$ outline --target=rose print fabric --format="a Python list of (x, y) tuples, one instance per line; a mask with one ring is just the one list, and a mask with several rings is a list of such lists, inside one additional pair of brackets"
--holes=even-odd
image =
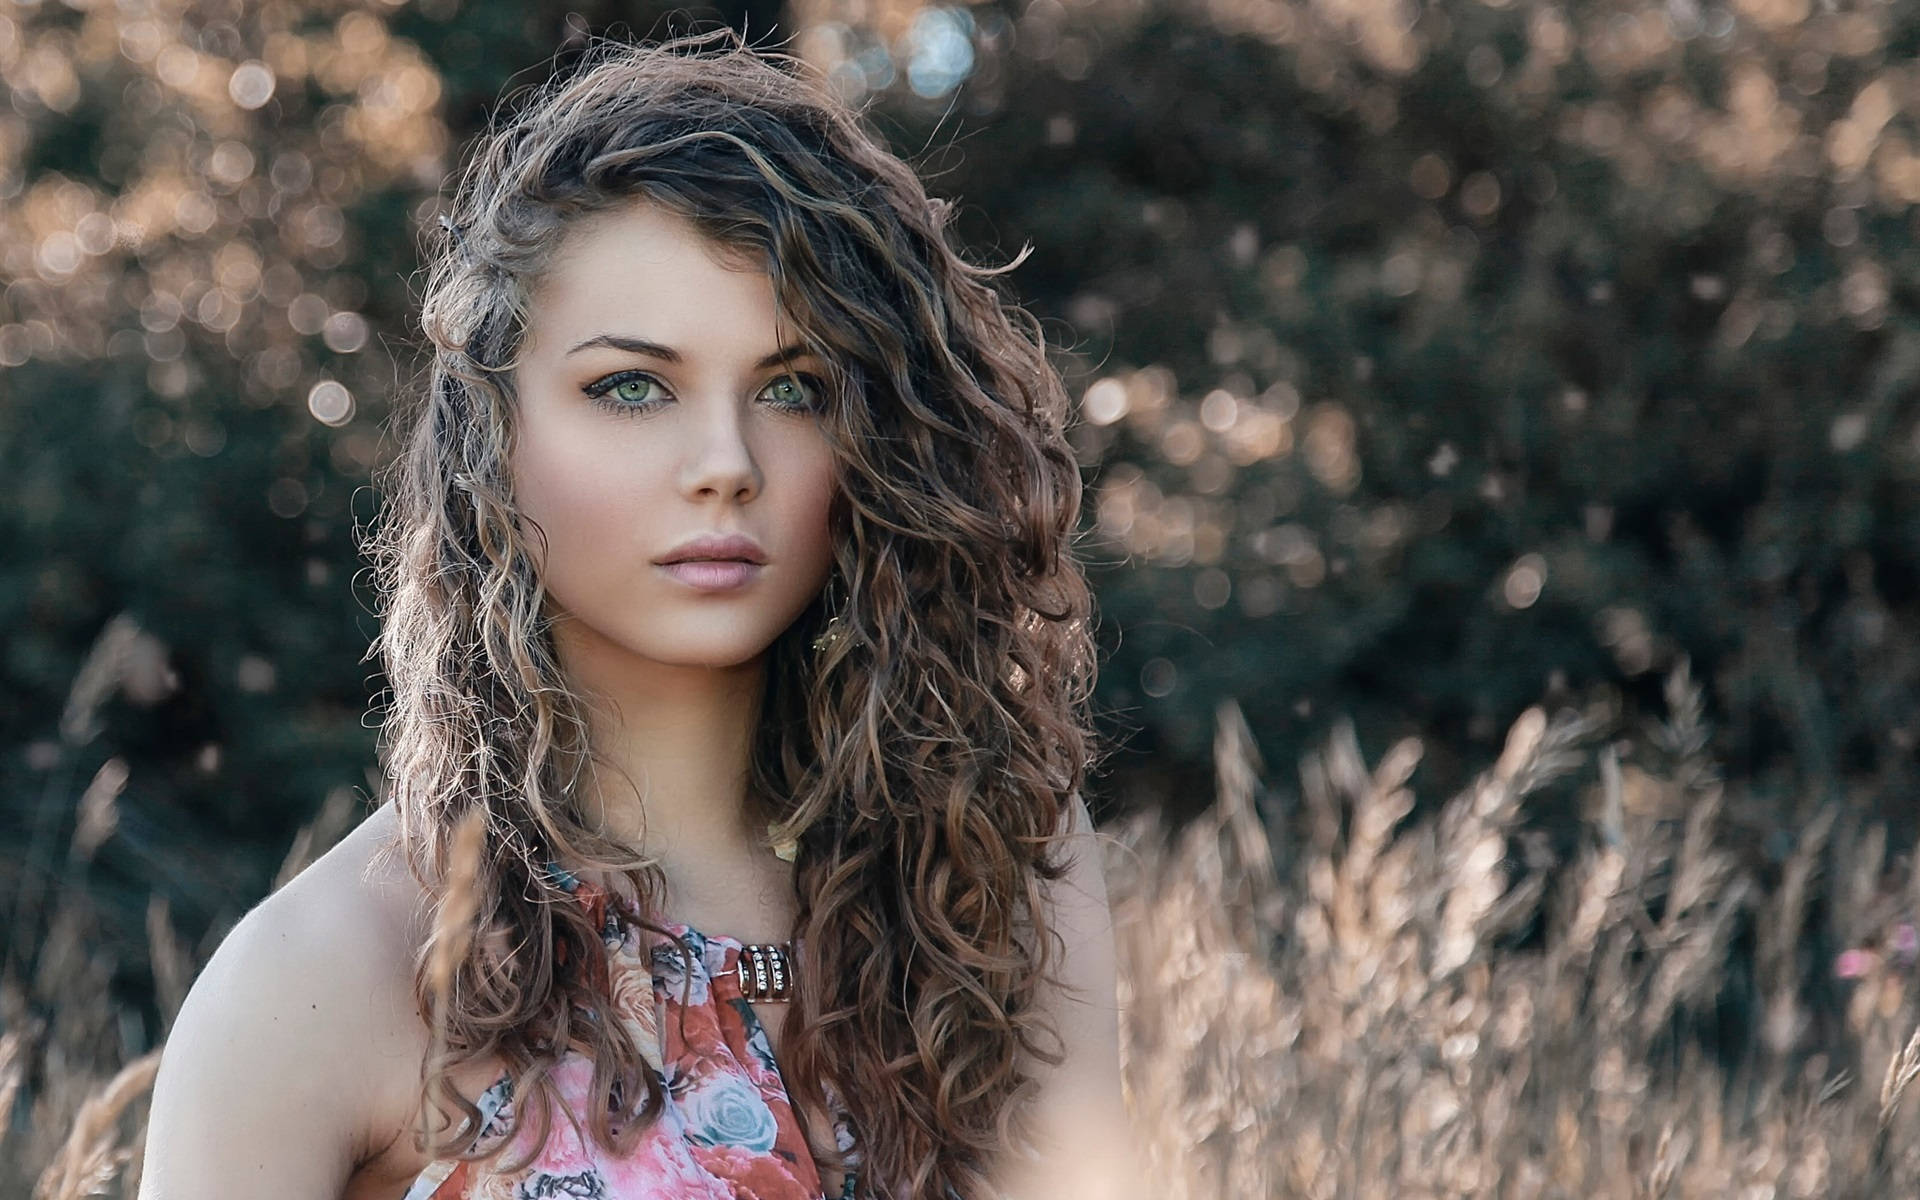
[[(592, 1141), (583, 1116), (587, 1109), (592, 1062), (570, 1050), (551, 1076), (569, 1112), (552, 1114), (551, 1131), (542, 1153), (522, 1170), (508, 1175), (491, 1172), (488, 1165), (437, 1160), (416, 1177), (403, 1200), (533, 1200), (537, 1198), (592, 1198), (596, 1200), (821, 1200), (823, 1186), (761, 1024), (742, 995), (734, 971), (742, 945), (734, 938), (704, 935), (684, 925), (662, 922), (692, 953), (684, 956), (669, 938), (626, 921), (600, 888), (557, 870), (554, 876), (584, 904), (601, 928), (607, 956), (587, 966), (612, 997), (614, 1012), (663, 1082), (668, 1104), (629, 1157), (615, 1159)], [(512, 1114), (512, 1081), (505, 1075), (475, 1101), (483, 1118), (479, 1141), (498, 1140)], [(495, 1163), (510, 1163), (524, 1152), (539, 1124), (537, 1113), (528, 1115), (513, 1146)], [(843, 1117), (835, 1120), (838, 1146), (855, 1163), (851, 1133)], [(849, 1169), (841, 1199), (854, 1196), (855, 1172)]]

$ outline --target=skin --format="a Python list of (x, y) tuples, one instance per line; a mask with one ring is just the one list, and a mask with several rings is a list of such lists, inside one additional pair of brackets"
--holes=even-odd
[[(707, 242), (679, 217), (643, 202), (578, 223), (536, 291), (515, 380), (520, 406), (512, 466), (517, 504), (546, 538), (539, 564), (555, 616), (555, 643), (568, 681), (589, 700), (591, 736), (607, 766), (585, 804), (586, 816), (657, 857), (666, 876), (668, 917), (754, 942), (789, 938), (794, 915), (791, 869), (766, 846), (763, 815), (747, 792), (746, 756), (764, 682), (765, 650), (818, 593), (828, 576), (833, 465), (808, 399), (821, 365), (803, 356), (769, 367), (762, 360), (799, 340), (780, 318), (768, 276)], [(156, 1086), (140, 1192), (142, 1200), (260, 1197), (395, 1200), (426, 1163), (406, 1135), (418, 1120), (417, 1083), (429, 1036), (412, 997), (411, 957), (426, 935), (426, 900), (395, 852), (397, 823), (390, 803), (236, 925), (195, 983), (171, 1031)], [(1112, 930), (1092, 827), (1078, 804), (1071, 871), (1053, 893), (1052, 919), (1065, 941), (1064, 989), (1043, 994), (1067, 1050), (1066, 1062), (1045, 1072), (1035, 1114), (1042, 1155), (995, 1166), (1009, 1195), (1129, 1196), (1136, 1173), (1112, 1147), (1126, 1119), (1120, 1096)], [(652, 561), (684, 539), (703, 532), (746, 532), (766, 550), (767, 566), (743, 589), (707, 594), (688, 587)], [(476, 1062), (455, 1083), (471, 1099), (498, 1077), (498, 1064)], [(601, 335), (652, 342), (672, 356), (607, 345), (576, 346)], [(758, 1007), (779, 1056), (779, 1006)]]
[[(747, 797), (747, 757), (763, 689), (766, 648), (817, 597), (829, 574), (833, 463), (816, 415), (824, 365), (807, 355), (770, 368), (758, 363), (801, 340), (779, 317), (769, 277), (722, 256), (681, 218), (643, 203), (591, 218), (571, 232), (538, 295), (516, 376), (522, 420), (512, 460), (517, 503), (547, 539), (541, 574), (557, 612), (555, 646), (569, 682), (596, 706), (590, 724), (596, 749), (609, 764), (589, 799), (589, 818), (659, 857), (668, 883), (668, 907), (696, 926), (769, 940), (791, 925), (789, 869), (765, 846), (765, 816)], [(744, 533), (759, 542), (769, 560), (756, 579), (737, 591), (701, 593), (652, 562), (685, 538), (704, 533)], [(604, 345), (575, 348), (602, 335), (654, 343), (677, 359)], [(585, 393), (619, 381), (598, 404)]]

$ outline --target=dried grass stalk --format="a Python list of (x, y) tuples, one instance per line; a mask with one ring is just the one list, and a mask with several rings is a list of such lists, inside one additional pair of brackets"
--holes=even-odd
[(81, 1106), (65, 1143), (34, 1188), (34, 1200), (73, 1200), (101, 1194), (132, 1156), (132, 1147), (119, 1144), (120, 1117), (130, 1104), (149, 1091), (159, 1068), (162, 1051), (155, 1049), (129, 1063)]
[[(1150, 1191), (1169, 1200), (1358, 1197), (1641, 1198), (1864, 1197), (1920, 1194), (1920, 1113), (1903, 1099), (1920, 1073), (1912, 903), (1920, 894), (1914, 853), (1895, 856), (1891, 881), (1884, 825), (1858, 829), (1816, 806), (1768, 888), (1727, 837), (1729, 791), (1707, 758), (1697, 685), (1680, 670), (1668, 679), (1670, 715), (1642, 745), (1610, 738), (1610, 709), (1523, 714), (1494, 767), (1437, 808), (1419, 813), (1413, 786), (1423, 744), (1406, 738), (1370, 767), (1348, 722), (1300, 764), (1300, 805), (1262, 814), (1259, 801), (1286, 798), (1263, 787), (1253, 739), (1236, 707), (1220, 707), (1215, 745), (1219, 803), (1174, 836), (1149, 814), (1122, 821), (1104, 840), (1121, 974), (1123, 1085)], [(0, 1117), (33, 1080), (32, 1135), (20, 1162), (46, 1163), (36, 1200), (107, 1190), (141, 1142), (119, 1143), (122, 1112), (151, 1076), (149, 1054), (105, 1083), (86, 1055), (115, 1024), (82, 904), (62, 903), (26, 987), (0, 980)], [(427, 950), (435, 1060), (445, 1054), (444, 1006), (476, 931), (475, 875), (486, 832), (477, 813), (460, 822)], [(1528, 797), (1566, 778), (1588, 822), (1579, 846), (1557, 849), (1528, 839)], [(159, 899), (148, 910), (157, 988), (171, 1010), (190, 970)], [(1840, 984), (1845, 1009), (1821, 1025), (1807, 1016), (1832, 983), (1808, 978), (1823, 936), (1848, 938)], [(1705, 1019), (1747, 1033), (1716, 1046), (1698, 1037)], [(324, 811), (286, 871), (327, 840)], [(1736, 940), (1751, 939), (1753, 981), (1742, 986)], [(1808, 929), (1815, 896), (1827, 899), (1827, 922)]]

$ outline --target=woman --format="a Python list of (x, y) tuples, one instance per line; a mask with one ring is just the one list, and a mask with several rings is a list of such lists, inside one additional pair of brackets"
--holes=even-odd
[(1114, 1149), (1121, 1123), (1111, 929), (1090, 825), (1078, 795), (1091, 753), (1089, 592), (1071, 552), (1081, 485), (1063, 430), (1068, 403), (1036, 323), (945, 243), (946, 209), (796, 62), (753, 52), (723, 30), (652, 46), (606, 44), (479, 141), (459, 184), (422, 305), (433, 357), (424, 396), (408, 415), (374, 551), (385, 600), (379, 650), (393, 691), (382, 734), (391, 798), (339, 846), (241, 921), (197, 981), (169, 1038), (148, 1137), (142, 1197), (933, 1197), (1109, 1191), (1129, 1176)]

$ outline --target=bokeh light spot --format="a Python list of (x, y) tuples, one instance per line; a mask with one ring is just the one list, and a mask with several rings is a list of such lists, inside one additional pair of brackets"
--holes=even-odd
[(1088, 388), (1083, 398), (1082, 412), (1086, 420), (1096, 425), (1109, 425), (1126, 415), (1129, 405), (1127, 389), (1119, 380), (1110, 377), (1099, 380)]
[(276, 78), (271, 68), (257, 60), (250, 60), (237, 66), (228, 80), (228, 94), (237, 106), (247, 110), (256, 110), (264, 106), (272, 97), (276, 88)]
[(1451, 185), (1451, 172), (1446, 163), (1438, 154), (1430, 152), (1418, 157), (1409, 170), (1409, 184), (1416, 195), (1428, 200), (1437, 200), (1446, 195)]
[(354, 353), (363, 348), (368, 340), (369, 328), (365, 319), (358, 313), (344, 311), (333, 314), (325, 320), (321, 337), (328, 348), (337, 353)]
[(1162, 698), (1172, 693), (1178, 681), (1178, 669), (1172, 661), (1164, 657), (1154, 657), (1142, 665), (1140, 678), (1142, 691), (1151, 698)]
[(310, 292), (298, 295), (287, 306), (287, 321), (295, 331), (304, 335), (321, 334), (331, 314), (330, 306), (324, 298)]
[(972, 15), (962, 8), (932, 7), (920, 10), (906, 37), (908, 60), (907, 74), (909, 85), (916, 94), (930, 99), (942, 96), (957, 86), (973, 68), (974, 58), (971, 36), (974, 26)]
[(1212, 610), (1224, 607), (1230, 598), (1232, 588), (1231, 579), (1225, 571), (1213, 566), (1198, 572), (1192, 584), (1196, 603), (1202, 608)]
[(1213, 389), (1203, 399), (1199, 407), (1200, 423), (1207, 429), (1217, 433), (1231, 429), (1237, 420), (1239, 412), (1239, 402), (1232, 393), (1224, 389)]
[(1547, 568), (1545, 559), (1539, 553), (1528, 553), (1520, 557), (1507, 571), (1503, 585), (1502, 595), (1507, 604), (1514, 609), (1524, 609), (1533, 605), (1541, 594), (1546, 580)]
[(312, 387), (308, 394), (307, 402), (310, 413), (324, 424), (337, 427), (344, 424), (352, 418), (355, 410), (355, 403), (351, 392), (342, 384), (335, 380), (323, 379)]

